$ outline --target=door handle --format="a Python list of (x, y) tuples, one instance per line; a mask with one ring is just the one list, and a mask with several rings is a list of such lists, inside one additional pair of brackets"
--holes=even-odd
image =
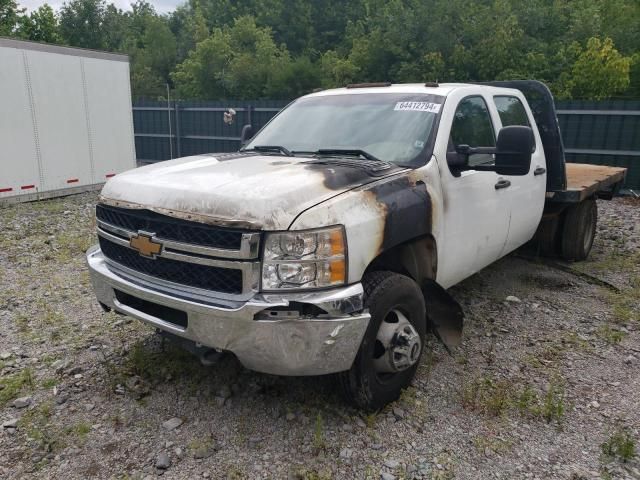
[(538, 166), (534, 171), (534, 176), (542, 175), (542, 174), (546, 173), (546, 169), (543, 167)]
[(495, 184), (495, 190), (507, 188), (511, 185), (511, 182), (509, 180), (501, 179)]

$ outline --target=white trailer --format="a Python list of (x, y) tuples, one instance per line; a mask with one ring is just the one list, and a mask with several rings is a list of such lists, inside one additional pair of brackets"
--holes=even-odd
[(128, 56), (118, 54), (0, 38), (0, 153), (0, 204), (41, 199), (81, 192), (99, 188), (108, 178), (136, 166), (132, 114)]

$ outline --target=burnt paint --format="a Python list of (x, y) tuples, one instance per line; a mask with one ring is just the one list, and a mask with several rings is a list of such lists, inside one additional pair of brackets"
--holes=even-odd
[(392, 174), (403, 169), (400, 167), (390, 164), (390, 168), (378, 170), (369, 167), (371, 161), (351, 160), (342, 158), (338, 159), (327, 158), (322, 160), (314, 160), (307, 162), (305, 168), (312, 171), (321, 173), (324, 177), (324, 185), (327, 189), (340, 191), (351, 188), (367, 184), (384, 176)]
[(432, 207), (430, 195), (424, 182), (420, 181), (413, 183), (409, 176), (393, 177), (385, 182), (377, 183), (369, 189), (370, 194), (374, 195), (378, 203), (384, 205), (385, 214), (385, 226), (380, 251), (385, 251), (407, 241), (432, 233)]

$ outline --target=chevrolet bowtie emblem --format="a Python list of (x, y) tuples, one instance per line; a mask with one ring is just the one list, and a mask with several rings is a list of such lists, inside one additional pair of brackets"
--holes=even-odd
[(162, 243), (155, 242), (152, 235), (140, 232), (134, 236), (130, 238), (130, 247), (138, 251), (140, 255), (147, 257), (154, 258), (161, 253), (162, 249)]

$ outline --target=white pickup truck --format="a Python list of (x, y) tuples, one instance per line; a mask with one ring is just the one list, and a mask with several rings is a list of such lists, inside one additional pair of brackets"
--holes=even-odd
[(377, 409), (396, 398), (412, 379), (423, 352), (425, 335), (430, 329), (451, 347), (462, 329), (462, 310), (445, 290), (536, 237), (541, 250), (572, 260), (585, 259), (592, 245), (596, 223), (596, 197), (611, 198), (624, 181), (625, 169), (565, 163), (553, 101), (545, 86), (537, 82), (497, 82), (493, 84), (360, 84), (303, 96), (286, 107), (236, 153), (198, 155), (139, 168), (116, 176), (104, 185), (96, 212), (99, 242), (87, 255), (92, 280), (100, 305), (149, 323), (207, 361), (212, 361), (223, 352), (231, 352), (249, 369), (280, 375), (336, 374), (347, 398), (363, 409)]

